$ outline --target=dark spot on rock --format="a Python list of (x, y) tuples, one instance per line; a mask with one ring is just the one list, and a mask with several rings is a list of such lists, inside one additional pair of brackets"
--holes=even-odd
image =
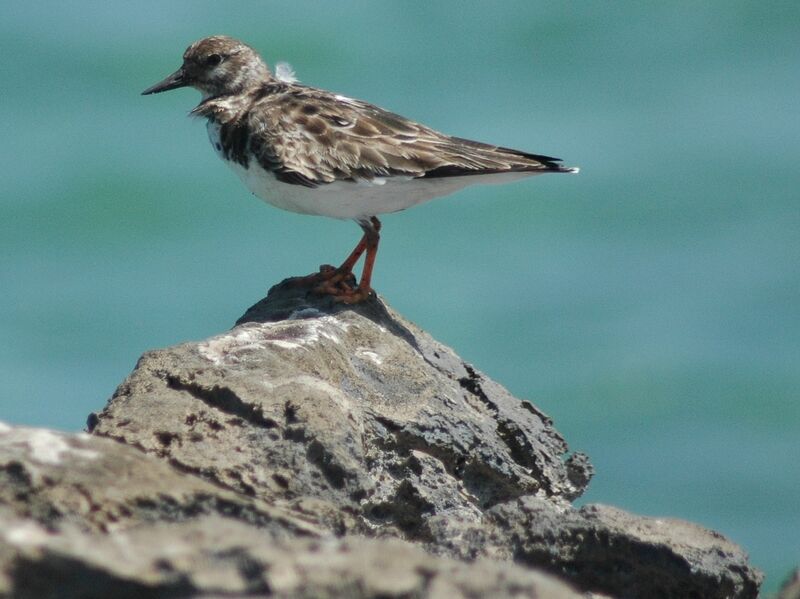
[(540, 479), (545, 478), (542, 473), (536, 461), (536, 453), (530, 441), (524, 433), (515, 422), (508, 420), (500, 420), (497, 425), (497, 431), (498, 435), (504, 442), (508, 448), (511, 458), (517, 463), (531, 470), (535, 478)]
[(313, 115), (318, 113), (319, 111), (319, 107), (313, 104), (304, 104), (301, 109), (302, 112), (306, 115)]
[(239, 491), (251, 497), (256, 495), (255, 488), (250, 484), (244, 481), (241, 472), (235, 469), (225, 469), (225, 474), (235, 481)]
[(422, 475), (422, 465), (418, 458), (417, 459), (414, 455), (410, 455), (405, 462), (405, 466), (412, 472), (418, 476)]
[(384, 503), (371, 505), (364, 513), (372, 520), (380, 522), (384, 522), (390, 519), (392, 512), (390, 504)]
[(298, 426), (291, 426), (284, 429), (283, 434), (283, 438), (290, 441), (298, 442), (302, 442), (306, 440), (305, 428)]
[(402, 428), (401, 426), (392, 420), (386, 417), (378, 415), (375, 415), (374, 417), (376, 421), (383, 425), (388, 430), (392, 432), (399, 432)]
[(549, 426), (553, 424), (553, 420), (548, 416), (536, 408), (531, 402), (523, 399), (520, 403), (522, 408), (540, 418), (543, 423)]
[(4, 473), (7, 480), (7, 482), (27, 487), (31, 486), (32, 480), (24, 464), (18, 461), (11, 461), (0, 467), (0, 472)]
[(273, 473), (272, 478), (278, 485), (287, 490), (289, 486), (289, 481), (284, 475), (277, 473)]
[(284, 405), (284, 416), (286, 424), (293, 424), (298, 422), (297, 415), (297, 408), (290, 401), (286, 401)]
[(325, 478), (334, 489), (342, 489), (345, 485), (347, 474), (346, 470), (336, 462), (335, 458), (319, 441), (315, 440), (309, 444), (306, 454), (307, 460), (319, 468)]
[(594, 469), (587, 455), (581, 452), (576, 452), (567, 459), (565, 465), (567, 468), (567, 476), (576, 489), (575, 493), (566, 495), (570, 499), (574, 499), (580, 496), (589, 483), (594, 474)]
[(169, 447), (175, 440), (179, 438), (179, 435), (173, 432), (167, 431), (155, 431), (154, 435), (160, 444), (165, 447)]
[(359, 502), (366, 498), (367, 494), (366, 490), (362, 489), (358, 489), (350, 494), (350, 498), (355, 502)]
[[(218, 385), (206, 386), (194, 382), (184, 381), (180, 377), (172, 375), (166, 375), (166, 383), (169, 388), (188, 392), (192, 396), (210, 406), (234, 416), (238, 416), (250, 423), (265, 428), (273, 428), (277, 426), (277, 422), (268, 417), (264, 416), (262, 406), (245, 402), (230, 388)], [(217, 426), (216, 430), (223, 428), (218, 422), (212, 425), (210, 420), (209, 426), (213, 428)]]
[(170, 561), (164, 558), (161, 558), (154, 561), (153, 566), (158, 571), (166, 573), (170, 573), (174, 571), (174, 567)]
[(496, 411), (496, 406), (491, 401), (481, 387), (482, 377), (468, 364), (464, 363), (463, 365), (468, 374), (468, 376), (460, 378), (458, 381), (461, 387), (477, 397), (488, 406), (494, 408)]
[(422, 497), (416, 488), (407, 479), (399, 484), (393, 498), (389, 501), (371, 505), (365, 509), (365, 515), (377, 523), (394, 523), (405, 535), (408, 540), (429, 540), (433, 538), (426, 521), (426, 515), (435, 513), (435, 506)]
[(452, 465), (452, 471), (455, 476), (459, 478), (463, 477), (466, 461), (466, 456), (460, 455), (457, 456), (455, 461)]

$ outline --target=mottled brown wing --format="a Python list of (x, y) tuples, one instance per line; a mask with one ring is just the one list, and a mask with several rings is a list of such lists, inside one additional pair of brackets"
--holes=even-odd
[(263, 166), (274, 172), (279, 179), (289, 183), (314, 186), (339, 180), (355, 181), (394, 176), (423, 177), (438, 177), (526, 171), (564, 171), (555, 159), (448, 136), (370, 104), (299, 85), (289, 85), (281, 92), (268, 95), (258, 102), (260, 110), (252, 110), (251, 114), (267, 115), (267, 122), (249, 129), (254, 132), (249, 145)]

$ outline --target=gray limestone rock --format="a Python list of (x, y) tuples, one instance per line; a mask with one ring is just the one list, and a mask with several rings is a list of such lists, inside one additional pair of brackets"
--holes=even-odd
[(517, 398), (375, 298), (352, 308), (312, 295), (296, 280), (274, 286), (267, 298), (250, 308), (233, 329), (208, 339), (145, 353), (102, 412), (90, 416), (91, 437), (59, 435), (48, 431), (4, 430), (0, 450), (0, 589), (17, 589), (21, 596), (48, 596), (59, 579), (79, 597), (114, 583), (131, 596), (242, 596), (250, 594), (284, 597), (573, 597), (576, 593), (552, 578), (553, 573), (590, 596), (755, 598), (761, 578), (742, 550), (717, 533), (685, 522), (639, 517), (607, 506), (572, 507), (592, 476), (587, 456), (570, 452), (549, 418), (529, 402)]
[(701, 597), (705, 599), (725, 599), (735, 597), (757, 597), (762, 575), (748, 564), (747, 555), (736, 545), (718, 533), (682, 520), (636, 516), (614, 507), (592, 504), (579, 508), (561, 509), (550, 502), (528, 496), (496, 506), (486, 513), (493, 535), (492, 542), (501, 547), (512, 546), (515, 562), (546, 570), (577, 582), (579, 586), (621, 597)]
[(421, 548), (397, 539), (336, 538), (305, 522), (303, 514), (265, 504), (182, 473), (162, 461), (128, 446), (85, 435), (68, 435), (41, 429), (13, 428), (0, 424), (0, 596), (19, 598), (90, 598), (237, 597), (267, 596), (280, 598), (319, 597), (375, 598), (398, 597), (539, 597), (547, 599), (577, 599), (582, 596), (555, 577), (511, 564), (483, 559), (470, 564), (430, 555)]
[(270, 504), (223, 488), (196, 477), (182, 473), (164, 461), (119, 443), (85, 434), (69, 435), (44, 429), (12, 428), (0, 422), (0, 505), (12, 511), (17, 517), (24, 518), (48, 530), (70, 524), (92, 533), (127, 528), (145, 522), (176, 522), (190, 520), (201, 515), (218, 515), (258, 528), (276, 538), (319, 537), (329, 533), (299, 511), (274, 503)]
[(131, 444), (235, 491), (269, 502), (313, 499), (336, 507), (319, 519), (338, 533), (390, 534), (439, 546), (445, 539), (434, 537), (429, 520), (438, 516), (437, 537), (459, 536), (465, 523), (481, 523), (486, 508), (531, 493), (564, 504), (581, 493), (591, 475), (589, 463), (582, 455), (565, 460), (568, 447), (549, 419), (531, 404), (515, 397), (376, 299), (358, 308), (330, 307), (286, 283), (271, 291), (269, 298), (251, 309), (234, 329), (209, 339), (146, 353), (100, 415), (92, 432)]

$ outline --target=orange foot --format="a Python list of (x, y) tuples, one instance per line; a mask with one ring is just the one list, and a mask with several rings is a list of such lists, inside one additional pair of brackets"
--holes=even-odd
[[(348, 304), (357, 304), (369, 300), (375, 296), (375, 292), (370, 288), (361, 288), (360, 286), (354, 289), (341, 287), (334, 293), (332, 293), (326, 290), (322, 292), (331, 297), (333, 301)], [(315, 292), (319, 292), (317, 289)]]
[(292, 277), (288, 282), (290, 285), (298, 287), (305, 287), (322, 283), (333, 277), (338, 269), (331, 265), (321, 265), (319, 268), (319, 272), (303, 276)]
[[(380, 221), (375, 217), (358, 221), (365, 233), (358, 244), (341, 266), (337, 268), (329, 265), (320, 266), (319, 272), (303, 277), (298, 277), (292, 280), (292, 285), (303, 286), (315, 285), (311, 292), (321, 295), (328, 295), (335, 301), (350, 304), (360, 303), (374, 297), (374, 292), (370, 286), (371, 276), (379, 242)], [(358, 260), (366, 251), (366, 257), (361, 279), (357, 286), (352, 270)]]
[(360, 285), (356, 286), (355, 281), (355, 277), (352, 272), (344, 271), (337, 269), (331, 276), (326, 277), (324, 281), (312, 289), (312, 293), (330, 296), (334, 301), (349, 304), (359, 303), (368, 299), (374, 296), (374, 292), (371, 288)]

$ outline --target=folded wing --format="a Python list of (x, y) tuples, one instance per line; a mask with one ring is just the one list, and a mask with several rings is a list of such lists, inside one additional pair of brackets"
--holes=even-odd
[(434, 178), (506, 173), (575, 172), (560, 165), (559, 159), (449, 136), (368, 103), (300, 85), (285, 85), (282, 90), (264, 96), (258, 103), (264, 102), (275, 110), (251, 111), (250, 114), (269, 115), (266, 123), (250, 123), (251, 138), (248, 145), (263, 167), (272, 171), (283, 182), (313, 187), (336, 181), (371, 181), (377, 178), (395, 177)]

